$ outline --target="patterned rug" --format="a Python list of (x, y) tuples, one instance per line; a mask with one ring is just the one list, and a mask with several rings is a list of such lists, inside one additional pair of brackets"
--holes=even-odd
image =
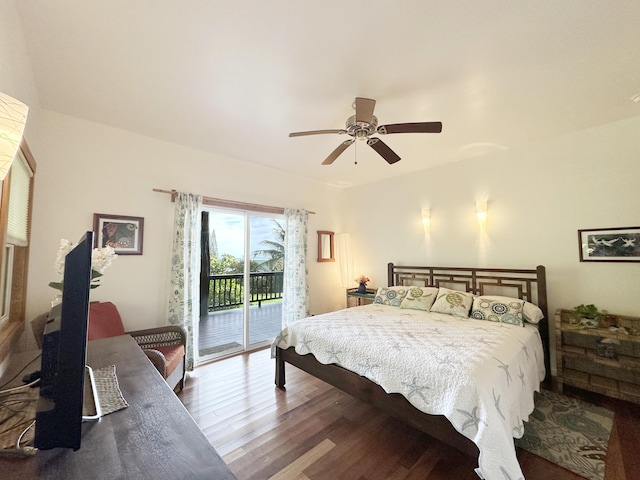
[(604, 478), (605, 460), (609, 438), (613, 424), (613, 412), (560, 394), (544, 390), (540, 394), (536, 393), (534, 410), (525, 426), (524, 436), (516, 441), (517, 446), (537, 455), (590, 480), (600, 480)]

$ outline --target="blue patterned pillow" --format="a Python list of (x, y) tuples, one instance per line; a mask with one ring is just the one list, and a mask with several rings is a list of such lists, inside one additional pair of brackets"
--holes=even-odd
[(515, 298), (498, 296), (480, 296), (474, 298), (471, 314), (471, 318), (496, 322), (511, 324), (520, 326), (524, 326), (523, 313), (524, 301)]
[(379, 287), (375, 296), (374, 303), (388, 305), (398, 307), (401, 305), (402, 301), (405, 297), (410, 287), (402, 286), (394, 286), (392, 287)]

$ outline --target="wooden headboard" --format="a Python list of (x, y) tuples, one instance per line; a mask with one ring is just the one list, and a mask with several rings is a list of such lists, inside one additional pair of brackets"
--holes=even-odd
[(504, 269), (464, 267), (400, 266), (388, 263), (388, 286), (396, 286), (405, 285), (443, 287), (469, 292), (475, 295), (499, 295), (516, 297), (535, 304), (541, 309), (544, 315), (538, 326), (544, 349), (546, 374), (550, 378), (550, 361), (548, 315), (545, 266), (538, 266), (534, 269)]

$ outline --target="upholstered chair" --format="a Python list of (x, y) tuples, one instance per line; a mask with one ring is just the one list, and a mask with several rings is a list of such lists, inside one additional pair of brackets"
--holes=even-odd
[(147, 329), (125, 332), (122, 320), (116, 306), (111, 302), (92, 302), (90, 305), (88, 339), (92, 340), (114, 336), (127, 334), (132, 336), (172, 389), (176, 392), (181, 391), (184, 386), (186, 333), (183, 327), (173, 325)]
[[(167, 326), (141, 330), (125, 332), (121, 317), (115, 305), (111, 302), (91, 302), (90, 307), (89, 318), (88, 339), (91, 340), (127, 334), (131, 335), (172, 389), (177, 393), (184, 387), (185, 371), (185, 359), (186, 333), (183, 327), (177, 326)], [(42, 349), (42, 337), (48, 316), (48, 312), (37, 317), (30, 322), (38, 347)]]

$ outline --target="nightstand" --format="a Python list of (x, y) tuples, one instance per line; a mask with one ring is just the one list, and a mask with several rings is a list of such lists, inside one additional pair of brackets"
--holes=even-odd
[(640, 404), (640, 317), (614, 315), (618, 327), (624, 327), (628, 333), (615, 332), (605, 327), (588, 328), (576, 323), (577, 316), (575, 310), (558, 309), (555, 316), (558, 390), (562, 391), (564, 385), (569, 385), (617, 398)]
[(373, 289), (367, 288), (365, 293), (358, 293), (358, 288), (350, 288), (346, 290), (346, 304), (347, 308), (363, 305), (369, 304), (373, 303), (377, 289)]

